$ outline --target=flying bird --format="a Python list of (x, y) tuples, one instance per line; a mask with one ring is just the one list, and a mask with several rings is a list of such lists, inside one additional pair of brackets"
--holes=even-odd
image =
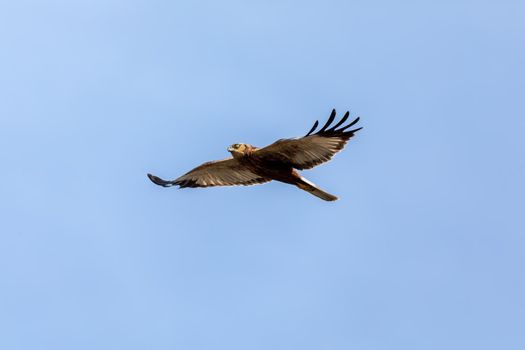
[(297, 170), (310, 169), (320, 164), (328, 161), (337, 153), (342, 150), (348, 141), (360, 128), (348, 130), (358, 122), (359, 117), (345, 125), (350, 113), (346, 112), (341, 120), (331, 127), (337, 113), (334, 109), (323, 127), (314, 133), (319, 124), (318, 120), (305, 136), (297, 138), (281, 139), (265, 147), (259, 148), (248, 144), (237, 143), (230, 146), (226, 149), (233, 156), (222, 160), (207, 162), (193, 169), (175, 180), (167, 181), (150, 174), (146, 174), (152, 182), (163, 187), (179, 186), (179, 188), (192, 187), (202, 187), (262, 184), (274, 180), (293, 185), (326, 201), (333, 201), (339, 198), (322, 190), (299, 174)]

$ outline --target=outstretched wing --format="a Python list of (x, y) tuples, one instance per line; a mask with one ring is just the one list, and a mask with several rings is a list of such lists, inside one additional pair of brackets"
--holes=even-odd
[(316, 121), (313, 127), (305, 136), (300, 138), (286, 139), (279, 140), (272, 144), (256, 151), (255, 155), (263, 160), (270, 161), (276, 161), (286, 163), (299, 170), (309, 169), (328, 161), (338, 152), (343, 149), (350, 138), (361, 128), (357, 128), (352, 130), (347, 130), (358, 122), (359, 118), (344, 126), (342, 126), (347, 120), (350, 112), (346, 112), (342, 119), (333, 126), (330, 127), (335, 118), (336, 112), (334, 108), (325, 125), (320, 130), (312, 134), (320, 123)]
[(267, 182), (271, 180), (263, 177), (252, 172), (233, 158), (229, 158), (224, 160), (214, 161), (205, 163), (193, 169), (175, 180), (169, 181), (164, 180), (154, 175), (148, 174), (149, 179), (156, 184), (164, 187), (179, 186), (180, 188), (189, 187), (205, 187), (220, 186), (243, 185), (253, 185)]

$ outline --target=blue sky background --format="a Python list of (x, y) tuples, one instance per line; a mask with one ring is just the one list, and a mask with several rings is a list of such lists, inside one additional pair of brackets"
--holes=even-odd
[[(0, 169), (0, 348), (5, 349), (439, 349), (525, 349), (525, 297), (524, 149), (525, 27), (523, 1), (257, 1), (17, 1), (0, 3)], [(172, 179), (205, 161), (225, 158), (227, 145), (240, 141), (262, 146), (279, 138), (304, 135), (316, 119), (325, 119), (333, 107), (362, 117), (363, 130), (333, 162), (304, 173), (306, 177), (342, 199), (330, 204), (284, 184), (198, 190), (165, 189), (153, 185), (144, 175), (148, 172)]]

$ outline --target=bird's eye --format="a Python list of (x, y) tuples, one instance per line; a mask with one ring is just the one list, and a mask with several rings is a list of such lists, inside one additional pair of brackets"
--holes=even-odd
[(234, 144), (233, 147), (235, 148), (239, 148), (239, 144)]

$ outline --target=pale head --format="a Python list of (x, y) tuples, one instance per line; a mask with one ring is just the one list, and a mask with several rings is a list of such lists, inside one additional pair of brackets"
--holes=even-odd
[(237, 158), (242, 157), (252, 152), (252, 151), (256, 149), (256, 148), (248, 144), (238, 143), (234, 144), (233, 144), (227, 148), (228, 152), (230, 152), (234, 158)]

